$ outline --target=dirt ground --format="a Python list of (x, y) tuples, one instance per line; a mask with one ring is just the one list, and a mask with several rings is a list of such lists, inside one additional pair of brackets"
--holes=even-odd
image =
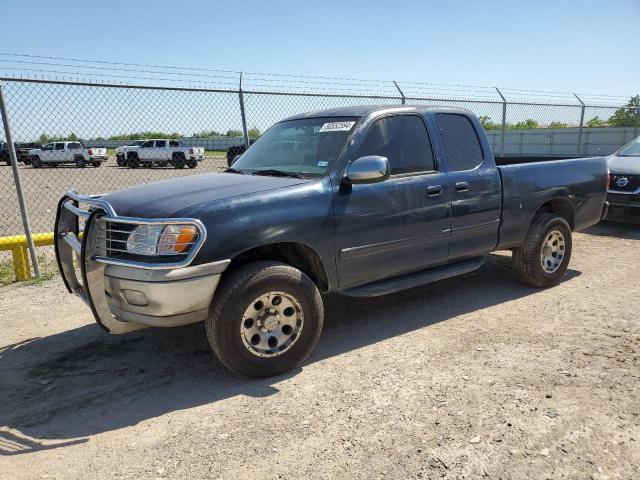
[(0, 291), (0, 478), (208, 478), (343, 478), (640, 479), (640, 323), (637, 310), (640, 281), (640, 227), (604, 223), (575, 236), (573, 259), (562, 285), (542, 291), (519, 285), (511, 270), (509, 255), (494, 255), (475, 273), (382, 298), (362, 300), (327, 297), (325, 329), (315, 352), (300, 369), (268, 380), (247, 380), (227, 372), (209, 351), (202, 325), (166, 330), (149, 330), (123, 336), (109, 336), (98, 329), (79, 300), (65, 293), (59, 278), (40, 285), (10, 285)]

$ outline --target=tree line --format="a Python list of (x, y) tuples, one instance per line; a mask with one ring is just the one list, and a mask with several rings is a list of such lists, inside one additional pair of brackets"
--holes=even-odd
[[(607, 120), (601, 119), (598, 115), (585, 122), (585, 126), (590, 128), (599, 127), (631, 127), (640, 126), (640, 111), (636, 110), (631, 110), (630, 108), (640, 108), (640, 95), (632, 96), (626, 106), (615, 110), (614, 114)], [(507, 123), (506, 128), (512, 130), (520, 130), (540, 128), (540, 124), (535, 120), (530, 118), (516, 123)], [(485, 130), (500, 130), (502, 127), (501, 123), (495, 123), (488, 115), (481, 115), (479, 119)], [(553, 121), (544, 127), (549, 128), (570, 128), (569, 124), (557, 121)]]
[[(107, 138), (99, 137), (92, 139), (92, 141), (114, 140), (123, 141), (130, 141), (163, 138), (182, 138), (213, 139), (223, 137), (243, 137), (242, 130), (230, 129), (226, 133), (213, 130), (205, 130), (194, 133), (191, 137), (187, 137), (177, 132), (146, 131), (134, 133), (113, 135)], [(629, 108), (640, 108), (640, 95), (632, 96), (626, 106), (615, 110), (614, 114), (606, 120), (596, 116), (586, 121), (585, 126), (590, 128), (597, 127), (633, 127), (640, 124), (640, 112)], [(529, 118), (516, 123), (507, 123), (506, 128), (510, 130), (521, 130), (541, 128), (540, 124), (536, 120)], [(66, 136), (53, 136), (43, 133), (39, 138), (39, 142), (43, 144), (58, 141), (79, 141), (80, 139), (74, 132)], [(482, 115), (478, 117), (485, 130), (500, 130), (502, 127), (501, 123), (495, 123), (488, 115)], [(545, 128), (570, 128), (569, 124), (558, 121), (552, 121)], [(250, 138), (258, 138), (262, 132), (255, 126), (247, 131)]]
[[(90, 140), (94, 141), (102, 141), (106, 140), (123, 141), (131, 141), (152, 139), (175, 138), (212, 139), (223, 137), (242, 137), (244, 133), (240, 130), (229, 129), (226, 133), (213, 130), (208, 131), (206, 130), (194, 133), (189, 138), (178, 132), (147, 131), (124, 134), (119, 134), (108, 137), (97, 137)], [(49, 135), (44, 133), (39, 136), (39, 143), (44, 144), (53, 142), (68, 141), (80, 141), (80, 138), (74, 133), (64, 136)], [(256, 138), (260, 136), (261, 132), (256, 126), (247, 131), (249, 138)]]

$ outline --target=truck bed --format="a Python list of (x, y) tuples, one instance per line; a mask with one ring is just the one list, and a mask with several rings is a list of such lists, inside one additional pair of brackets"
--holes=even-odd
[(503, 214), (498, 249), (511, 248), (518, 245), (523, 241), (532, 218), (540, 205), (549, 201), (556, 201), (556, 207), (560, 209), (570, 209), (574, 212), (572, 230), (580, 230), (596, 223), (601, 219), (602, 207), (606, 197), (606, 182), (603, 186), (603, 179), (607, 179), (607, 166), (605, 157), (591, 157), (574, 159), (539, 161), (527, 163), (499, 165), (498, 170), (502, 179), (503, 191)]

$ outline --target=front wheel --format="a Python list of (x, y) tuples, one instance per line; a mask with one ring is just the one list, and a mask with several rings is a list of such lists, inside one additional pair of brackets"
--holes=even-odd
[(288, 371), (303, 361), (315, 347), (322, 329), (324, 313), (322, 299), (316, 285), (301, 271), (283, 263), (268, 261), (261, 261), (242, 266), (224, 278), (214, 298), (206, 324), (207, 336), (211, 347), (222, 363), (235, 372), (246, 376), (264, 378)]
[(84, 158), (82, 157), (78, 157), (75, 159), (75, 163), (78, 168), (83, 168), (86, 166), (86, 162)]
[(41, 168), (43, 164), (42, 163), (41, 159), (37, 156), (36, 156), (32, 158), (31, 163), (32, 167), (35, 168)]
[(572, 239), (571, 228), (565, 219), (554, 213), (539, 212), (534, 218), (522, 246), (514, 249), (512, 259), (515, 270), (519, 277), (523, 282), (535, 287), (546, 287), (555, 285), (559, 283), (567, 270), (572, 251)]

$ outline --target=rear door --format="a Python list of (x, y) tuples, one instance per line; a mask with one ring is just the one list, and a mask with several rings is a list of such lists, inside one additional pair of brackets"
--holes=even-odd
[(489, 147), (483, 145), (476, 127), (469, 117), (463, 114), (451, 113), (437, 113), (436, 122), (449, 169), (449, 180), (452, 193), (451, 214), (451, 238), (449, 246), (449, 259), (453, 261), (491, 252), (497, 244), (501, 210), (501, 180)]
[(448, 251), (451, 193), (446, 173), (439, 171), (435, 162), (429, 135), (422, 116), (408, 114), (383, 117), (377, 120), (369, 128), (353, 159), (368, 155), (381, 155), (388, 158), (391, 169), (391, 178), (380, 183), (342, 186), (336, 195), (334, 203), (335, 223), (335, 245), (340, 287), (346, 288), (425, 269), (447, 262)]

